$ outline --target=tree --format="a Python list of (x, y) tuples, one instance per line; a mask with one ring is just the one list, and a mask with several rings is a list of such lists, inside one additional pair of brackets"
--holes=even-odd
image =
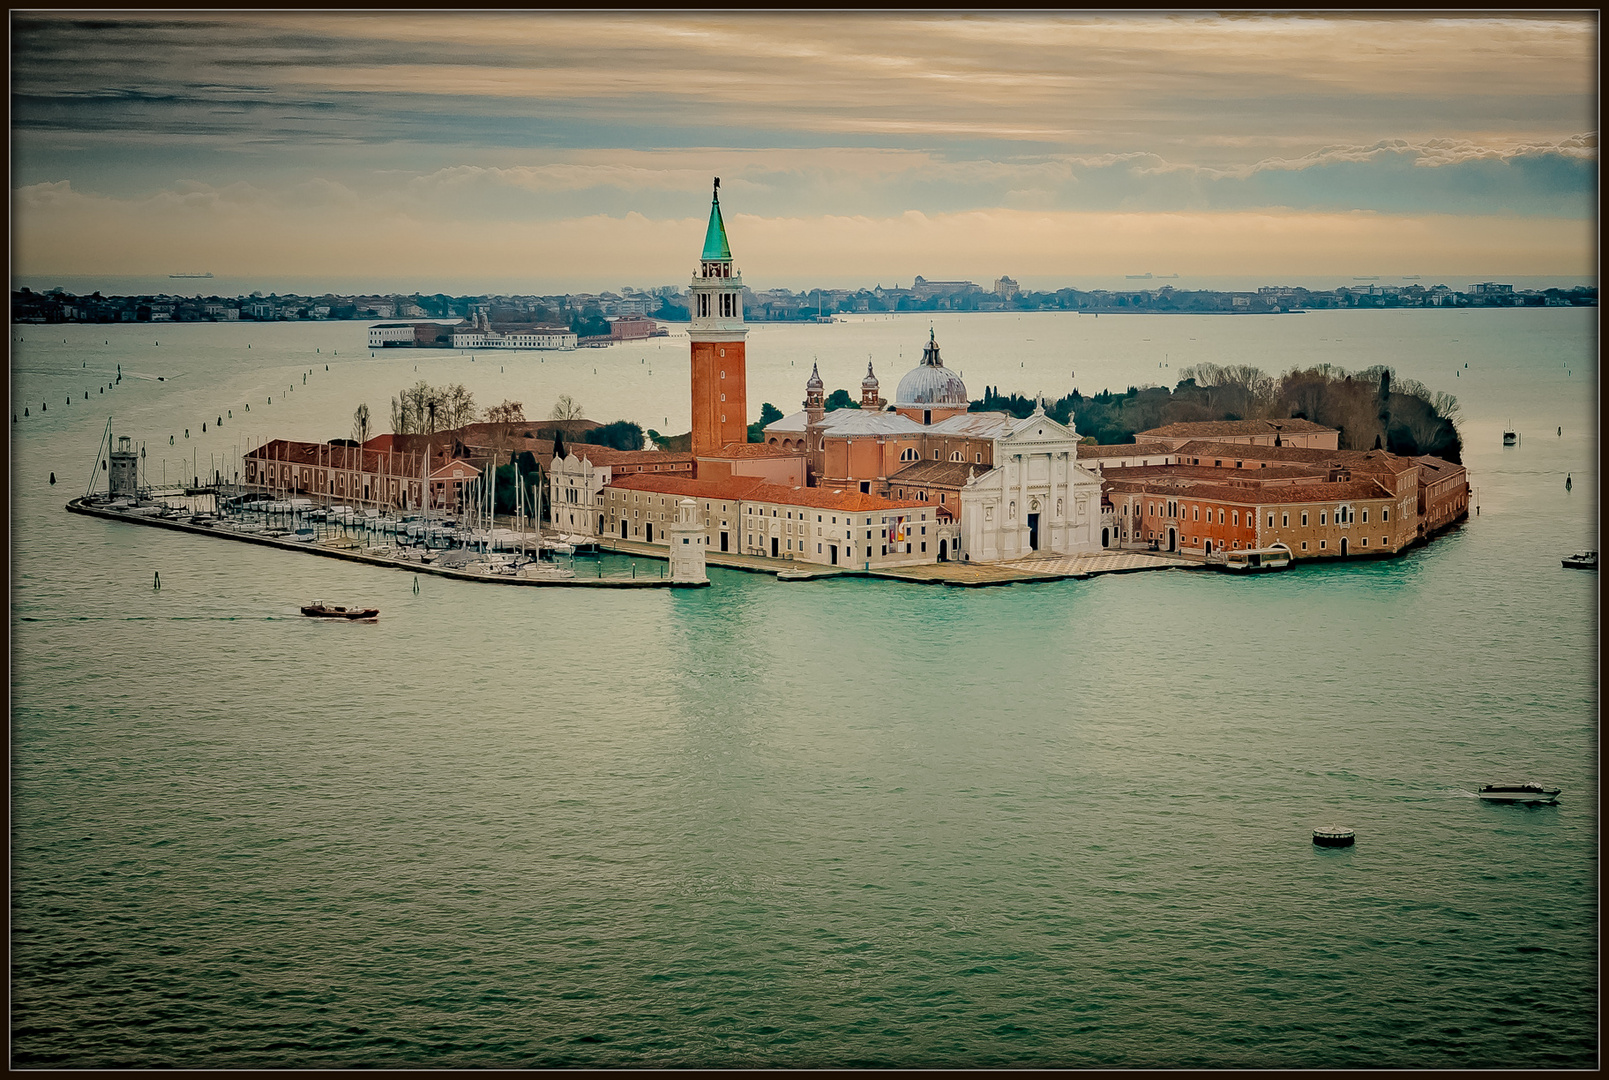
[(783, 415), (780, 410), (771, 403), (763, 403), (759, 420), (748, 425), (748, 442), (753, 443), (763, 442), (764, 436), (764, 428), (777, 420), (782, 419)]
[(643, 429), (637, 424), (624, 420), (618, 420), (593, 429), (587, 433), (586, 438), (590, 444), (610, 447), (622, 450), (640, 450), (643, 445)]
[(368, 405), (364, 403), (359, 405), (354, 413), (354, 436), (360, 445), (367, 441), (367, 433), (370, 423), (370, 410)]
[(833, 411), (844, 408), (859, 409), (860, 405), (858, 401), (852, 398), (847, 390), (841, 388), (833, 391), (824, 401), (824, 411)]
[(490, 423), (504, 424), (525, 422), (522, 403), (514, 402), (506, 399), (501, 404), (487, 408), (485, 415), (485, 420)]
[(550, 419), (567, 420), (579, 419), (583, 417), (583, 407), (570, 394), (564, 394), (559, 396), (550, 413)]

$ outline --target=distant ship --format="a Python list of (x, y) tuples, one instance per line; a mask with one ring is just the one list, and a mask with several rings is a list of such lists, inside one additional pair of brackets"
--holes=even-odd
[(1181, 276), (1177, 273), (1165, 275), (1158, 275), (1158, 278), (1163, 279), (1177, 279)]
[(1408, 280), (1412, 281), (1417, 280), (1421, 280), (1422, 275), (1416, 275), (1406, 275), (1401, 278), (1401, 280)]
[(1373, 276), (1354, 276), (1353, 280), (1358, 281), (1375, 281), (1379, 280), (1379, 275)]
[(1133, 274), (1125, 275), (1127, 279), (1134, 280), (1147, 280), (1152, 279), (1153, 275), (1150, 272), (1142, 274)]
[(172, 274), (168, 275), (170, 279), (209, 279), (213, 278), (213, 274), (209, 272), (204, 273), (186, 273)]

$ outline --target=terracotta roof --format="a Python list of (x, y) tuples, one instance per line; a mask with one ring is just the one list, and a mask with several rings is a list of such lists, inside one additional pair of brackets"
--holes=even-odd
[(916, 461), (888, 477), (886, 483), (913, 485), (935, 485), (959, 488), (965, 486), (970, 476), (982, 475), (991, 469), (968, 462), (930, 461)]
[(1128, 444), (1094, 445), (1080, 444), (1077, 449), (1077, 455), (1080, 459), (1087, 458), (1102, 459), (1129, 456), (1169, 456), (1175, 453), (1174, 449), (1167, 444), (1150, 442), (1142, 443), (1137, 442)]
[(1235, 484), (1241, 486), (1297, 480), (1326, 479), (1329, 471), (1325, 466), (1280, 465), (1264, 468), (1233, 469), (1224, 467), (1180, 465), (1109, 467), (1103, 475), (1106, 480), (1147, 480), (1173, 477), (1183, 480)]
[(1173, 452), (1180, 457), (1264, 461), (1279, 461), (1287, 463), (1350, 468), (1355, 471), (1396, 475), (1412, 470), (1415, 466), (1410, 459), (1381, 450), (1359, 451), (1296, 447), (1277, 447), (1203, 441), (1192, 441), (1181, 445)]
[(928, 508), (931, 504), (908, 500), (887, 499), (848, 488), (790, 487), (768, 483), (758, 478), (734, 477), (729, 479), (701, 480), (662, 474), (634, 474), (610, 482), (609, 487), (624, 490), (650, 492), (709, 500), (736, 501), (747, 500), (852, 512), (870, 512), (911, 508)]
[(1438, 480), (1451, 476), (1455, 476), (1466, 471), (1463, 465), (1426, 455), (1416, 455), (1407, 460), (1430, 471), (1433, 475), (1423, 477), (1428, 480), (1433, 479)]
[(1170, 477), (1138, 477), (1133, 479), (1108, 481), (1113, 492), (1148, 494), (1247, 505), (1269, 505), (1319, 503), (1366, 499), (1390, 499), (1394, 495), (1375, 479), (1364, 479), (1336, 482), (1320, 482), (1246, 486), (1210, 482), (1190, 477), (1174, 476)]
[(276, 439), (247, 453), (245, 457), (261, 460), (269, 464), (275, 463), (377, 473), (383, 469), (398, 476), (418, 475), (420, 457), (399, 451), (391, 453), (380, 450), (330, 445), (323, 443), (280, 440)]
[(785, 449), (762, 443), (730, 443), (715, 451), (699, 455), (699, 460), (733, 460), (763, 458), (802, 457), (804, 451), (796, 449)]
[(1137, 433), (1136, 438), (1141, 439), (1147, 436), (1198, 438), (1233, 435), (1243, 436), (1254, 435), (1273, 435), (1277, 433), (1306, 433), (1333, 432), (1337, 430), (1303, 419), (1287, 418), (1275, 420), (1254, 420), (1179, 422)]
[(566, 444), (567, 455), (586, 459), (596, 466), (608, 465), (621, 467), (640, 465), (648, 466), (671, 463), (692, 463), (693, 457), (691, 453), (640, 450), (630, 451), (582, 443)]

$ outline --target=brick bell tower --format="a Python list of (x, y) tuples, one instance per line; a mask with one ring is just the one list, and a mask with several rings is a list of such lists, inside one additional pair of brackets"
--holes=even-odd
[(742, 312), (742, 279), (734, 267), (718, 199), (719, 178), (715, 179), (711, 211), (699, 269), (690, 286), (691, 390), (691, 449), (694, 456), (716, 450), (730, 443), (747, 443), (747, 427), (745, 341), (747, 331)]

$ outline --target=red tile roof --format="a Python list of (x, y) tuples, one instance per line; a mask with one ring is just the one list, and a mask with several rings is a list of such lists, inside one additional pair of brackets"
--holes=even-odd
[(735, 501), (748, 500), (835, 510), (851, 513), (930, 508), (932, 504), (909, 500), (888, 499), (846, 488), (790, 487), (768, 483), (759, 478), (747, 477), (699, 480), (671, 475), (634, 473), (611, 481), (609, 487), (623, 490), (651, 492), (707, 500)]
[(803, 457), (802, 449), (786, 449), (761, 443), (729, 443), (718, 450), (699, 455), (699, 460), (729, 460), (790, 457)]
[(1137, 433), (1136, 440), (1158, 436), (1174, 438), (1178, 437), (1205, 439), (1215, 436), (1254, 436), (1282, 434), (1333, 432), (1337, 430), (1303, 419), (1287, 418), (1275, 420), (1255, 420), (1180, 422)]
[(1175, 453), (1171, 445), (1151, 442), (1138, 442), (1129, 444), (1116, 444), (1098, 445), (1080, 444), (1077, 448), (1077, 458), (1082, 459), (1090, 458), (1101, 459), (1128, 456), (1170, 456)]

